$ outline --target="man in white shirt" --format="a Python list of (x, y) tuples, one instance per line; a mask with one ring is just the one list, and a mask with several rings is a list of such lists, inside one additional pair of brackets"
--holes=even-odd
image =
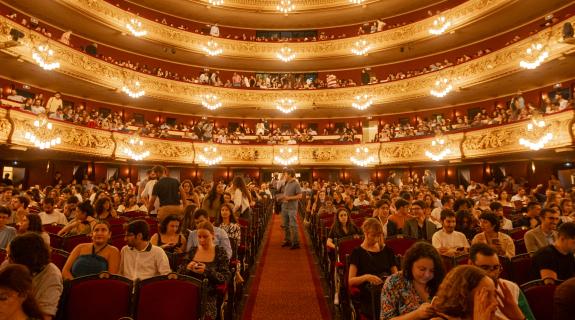
[(455, 230), (456, 222), (455, 214), (452, 210), (444, 209), (441, 213), (441, 219), (443, 228), (435, 233), (432, 238), (432, 245), (443, 255), (454, 255), (458, 252), (463, 253), (468, 250), (470, 246), (468, 241), (464, 234)]
[(136, 220), (127, 225), (125, 237), (127, 245), (122, 248), (121, 255), (119, 274), (133, 280), (139, 279), (142, 280), (156, 276), (169, 274), (171, 271), (168, 258), (162, 248), (152, 245), (149, 241), (150, 237), (149, 230), (149, 226), (145, 220)]
[[(157, 178), (156, 173), (152, 171), (148, 178), (148, 181), (145, 186), (141, 194), (141, 199), (145, 202), (143, 203), (147, 205), (150, 203), (148, 203), (152, 195), (152, 192), (157, 181), (158, 181)], [(160, 202), (158, 197), (156, 197), (153, 208), (155, 208), (151, 211), (149, 211), (150, 216), (151, 215), (156, 215), (157, 213), (157, 209), (155, 209), (160, 207)]]
[(53, 198), (49, 197), (44, 199), (43, 206), (43, 211), (38, 214), (41, 219), (43, 225), (56, 224), (61, 225), (65, 225), (69, 222), (66, 217), (63, 213), (58, 210), (54, 209), (55, 201)]
[(510, 202), (521, 201), (525, 204), (527, 203), (528, 199), (526, 195), (526, 193), (525, 188), (521, 187), (518, 190), (517, 194), (516, 194), (511, 198)]
[(46, 108), (49, 114), (54, 113), (59, 109), (63, 109), (63, 101), (62, 101), (60, 92), (56, 92), (54, 96), (53, 96), (47, 101)]
[(210, 35), (214, 37), (219, 37), (220, 33), (219, 28), (216, 23), (210, 27)]
[(7, 99), (13, 101), (21, 103), (24, 103), (26, 99), (24, 96), (19, 95), (15, 89), (12, 89), (10, 95), (7, 96)]
[(368, 200), (366, 199), (366, 195), (365, 191), (360, 191), (362, 192), (359, 192), (358, 196), (359, 197), (354, 200), (353, 205), (355, 207), (367, 206), (370, 204)]

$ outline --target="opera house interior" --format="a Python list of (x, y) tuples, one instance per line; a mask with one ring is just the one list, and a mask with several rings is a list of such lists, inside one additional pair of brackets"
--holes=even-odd
[(176, 319), (210, 320), (263, 319), (387, 319), (554, 320), (574, 319), (575, 304), (575, 1), (545, 0), (0, 0), (0, 277), (0, 320), (41, 319), (119, 320)]

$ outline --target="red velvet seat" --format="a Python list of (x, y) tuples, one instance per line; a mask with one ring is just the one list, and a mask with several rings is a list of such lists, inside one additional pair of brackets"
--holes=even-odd
[(147, 216), (147, 212), (141, 211), (127, 211), (129, 212), (125, 212), (121, 215), (127, 218), (136, 218), (145, 217)]
[(47, 225), (43, 225), (43, 230), (48, 233), (50, 233), (57, 234), (64, 226), (65, 225), (49, 224), (45, 224)]
[(529, 229), (524, 227), (520, 227), (509, 230), (508, 232), (507, 232), (513, 240), (523, 240), (526, 232), (530, 230)]
[(202, 315), (202, 304), (206, 290), (207, 280), (201, 281), (194, 278), (175, 274), (171, 274), (166, 276), (161, 276), (155, 277), (141, 281), (137, 284), (137, 290), (135, 318), (139, 320), (178, 319), (199, 319)]
[(417, 242), (417, 239), (412, 238), (398, 237), (390, 237), (385, 239), (385, 245), (389, 246), (393, 251), (394, 254), (404, 256), (406, 251), (415, 243)]
[(523, 291), (531, 309), (536, 319), (549, 319), (553, 317), (554, 293), (556, 288), (556, 284), (549, 284), (545, 285), (542, 280), (536, 280), (524, 284), (520, 287)]
[(78, 244), (84, 243), (88, 243), (92, 241), (90, 237), (88, 235), (82, 234), (81, 235), (77, 235), (65, 237), (63, 239), (62, 249), (67, 252), (71, 252)]
[(528, 254), (520, 254), (508, 259), (500, 257), (501, 263), (504, 269), (501, 276), (510, 280), (520, 285), (524, 284), (532, 280), (534, 280), (532, 272), (532, 257)]
[(51, 262), (55, 264), (60, 270), (62, 270), (69, 256), (69, 253), (63, 250), (59, 249), (51, 248), (50, 254), (50, 258)]
[(110, 244), (120, 250), (126, 245), (125, 236), (125, 235), (121, 234), (123, 235), (113, 235), (109, 242)]
[(125, 317), (131, 317), (132, 303), (133, 282), (129, 279), (116, 275), (111, 275), (107, 273), (103, 273), (99, 275), (92, 275), (78, 278), (65, 282), (65, 288), (63, 298), (62, 314), (64, 319), (101, 320), (116, 320)]

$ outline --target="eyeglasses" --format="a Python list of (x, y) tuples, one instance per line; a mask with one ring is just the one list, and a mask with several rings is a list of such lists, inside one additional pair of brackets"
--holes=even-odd
[(499, 265), (477, 265), (477, 267), (478, 267), (485, 271), (489, 272), (494, 271), (500, 271), (502, 268), (502, 266), (498, 264)]

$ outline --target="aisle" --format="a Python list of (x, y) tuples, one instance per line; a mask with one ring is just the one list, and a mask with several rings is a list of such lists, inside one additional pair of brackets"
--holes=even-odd
[(319, 276), (313, 264), (313, 260), (310, 249), (303, 233), (303, 229), (300, 219), (299, 232), (302, 249), (292, 250), (280, 247), (283, 240), (283, 232), (281, 228), (281, 219), (280, 215), (273, 215), (271, 229), (258, 265), (254, 281), (251, 288), (242, 319), (252, 319), (256, 320), (263, 319), (330, 319), (330, 314), (324, 298)]

